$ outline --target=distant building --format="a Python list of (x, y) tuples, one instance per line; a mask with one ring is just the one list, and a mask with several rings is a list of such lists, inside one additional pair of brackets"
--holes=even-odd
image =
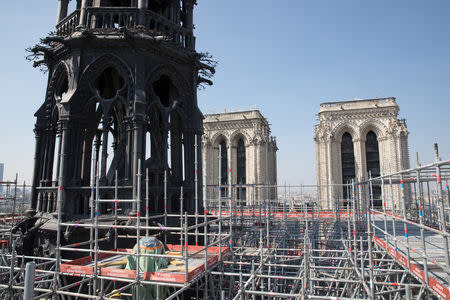
[[(234, 187), (233, 196), (250, 204), (253, 199), (276, 199), (277, 171), (277, 161), (276, 156), (277, 148), (276, 139), (272, 136), (267, 119), (257, 110), (245, 111), (205, 115), (203, 123), (204, 128), (203, 143), (203, 166), (204, 182), (208, 185), (217, 187), (208, 190), (207, 198), (218, 197), (217, 188), (220, 179), (222, 196), (228, 196), (228, 184), (245, 186), (243, 187)], [(221, 166), (219, 172), (219, 149), (221, 149)]]
[[(345, 206), (351, 194), (341, 185), (348, 183), (353, 179), (360, 180), (368, 178), (369, 174), (373, 177), (409, 168), (409, 161), (408, 132), (405, 120), (398, 118), (399, 107), (394, 98), (383, 98), (381, 99), (357, 100), (338, 102), (324, 103), (320, 105), (319, 119), (320, 123), (316, 125), (315, 132), (317, 181), (319, 185), (319, 198), (323, 208), (332, 209), (337, 201)], [(375, 206), (381, 206), (381, 186), (374, 186), (373, 193)]]

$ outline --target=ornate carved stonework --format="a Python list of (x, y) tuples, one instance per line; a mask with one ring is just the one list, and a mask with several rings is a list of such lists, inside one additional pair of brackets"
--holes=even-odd
[(380, 173), (384, 174), (401, 170), (409, 167), (408, 132), (405, 120), (398, 119), (399, 108), (394, 98), (356, 100), (340, 102), (324, 103), (320, 105), (319, 119), (320, 123), (315, 126), (314, 138), (316, 145), (316, 157), (317, 179), (319, 187), (319, 197), (322, 207), (330, 209), (334, 207), (337, 201), (342, 204), (343, 190), (343, 180), (341, 154), (341, 143), (343, 135), (347, 132), (351, 135), (353, 142), (356, 181), (368, 177), (366, 150), (366, 135), (371, 131), (375, 133), (378, 141)]
[[(202, 62), (203, 53), (196, 52), (193, 21), (194, 0), (168, 1), (77, 1), (76, 11), (68, 12), (69, 0), (59, 1), (58, 20), (54, 34), (42, 39), (42, 44), (31, 48), (31, 59), (36, 58), (35, 66), (44, 66), (49, 72), (49, 81), (44, 102), (36, 113), (36, 138), (35, 163), (30, 214), (39, 213), (55, 214), (61, 207), (61, 215), (68, 219), (82, 219), (90, 216), (90, 202), (93, 198), (90, 188), (95, 184), (97, 178), (101, 188), (98, 197), (102, 199), (122, 198), (135, 199), (144, 184), (138, 182), (138, 172), (148, 175), (150, 207), (149, 213), (180, 212), (180, 190), (183, 186), (184, 209), (193, 213), (196, 203), (201, 206), (201, 197), (195, 197), (195, 190), (201, 187), (201, 180), (195, 181), (195, 165), (195, 153), (200, 157), (201, 148), (194, 145), (200, 141), (203, 116), (197, 105), (197, 89), (200, 84), (210, 82), (208, 75), (214, 74), (214, 67), (210, 64)], [(119, 208), (123, 214), (138, 214), (136, 203), (120, 203)], [(111, 211), (112, 203), (102, 203), (99, 208), (100, 213)], [(119, 195), (115, 195), (114, 188), (116, 184), (120, 186)], [(167, 173), (166, 188), (163, 180)]]
[[(275, 138), (270, 135), (270, 127), (267, 121), (257, 109), (250, 111), (236, 112), (217, 114), (206, 114), (203, 122), (204, 128), (204, 133), (202, 141), (203, 157), (203, 168), (204, 180), (207, 185), (218, 185), (219, 179), (219, 146), (222, 141), (225, 141), (228, 155), (228, 170), (231, 169), (231, 176), (227, 176), (233, 185), (244, 184), (248, 186), (246, 198), (248, 203), (252, 197), (259, 199), (263, 196), (264, 186), (271, 185), (276, 185), (277, 179), (277, 172), (276, 151), (278, 150)], [(238, 144), (239, 140), (243, 140), (245, 147), (245, 183), (238, 179), (238, 174), (237, 170), (238, 166)], [(271, 200), (276, 198), (276, 188), (266, 189), (270, 191)], [(213, 188), (209, 188), (207, 198), (215, 197), (217, 193), (213, 193)], [(255, 189), (255, 195), (251, 189), (256, 185), (259, 187)], [(233, 188), (233, 192), (236, 193), (236, 188)]]

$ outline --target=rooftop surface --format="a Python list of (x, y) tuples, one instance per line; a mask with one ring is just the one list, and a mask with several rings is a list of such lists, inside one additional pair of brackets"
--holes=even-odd
[(320, 104), (320, 109), (319, 114), (325, 112), (331, 112), (351, 110), (356, 110), (372, 108), (394, 108), (398, 109), (398, 106), (396, 102), (395, 97), (390, 97), (386, 98), (364, 99), (355, 99), (346, 101), (328, 102)]
[(259, 110), (247, 110), (249, 111), (244, 111), (226, 112), (222, 113), (206, 114), (204, 116), (204, 123), (225, 122), (229, 121), (233, 121), (247, 119), (258, 119), (262, 120), (267, 124), (268, 124), (267, 119), (263, 116)]

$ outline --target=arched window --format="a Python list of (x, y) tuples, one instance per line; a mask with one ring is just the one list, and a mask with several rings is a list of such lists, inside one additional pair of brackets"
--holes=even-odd
[(246, 182), (246, 151), (244, 142), (242, 138), (238, 140), (237, 147), (237, 184), (245, 184)]
[[(366, 137), (365, 148), (366, 146), (366, 158), (367, 172), (371, 174), (372, 177), (376, 177), (380, 176), (380, 166), (379, 149), (377, 135), (373, 131), (369, 131)], [(373, 199), (373, 205), (377, 207), (381, 207), (381, 187), (378, 185), (372, 185)]]
[[(352, 136), (347, 132), (342, 136), (341, 147), (341, 151), (342, 173), (342, 183), (345, 184), (349, 183), (353, 179), (355, 178), (355, 163), (353, 143)], [(344, 205), (346, 206), (349, 201), (350, 197), (349, 189), (345, 185), (343, 189), (343, 193)]]
[[(246, 184), (246, 152), (244, 140), (241, 137), (238, 141), (237, 146), (237, 184), (240, 185)], [(238, 199), (245, 199), (245, 188), (241, 188), (239, 189), (238, 190)]]
[[(227, 145), (225, 140), (222, 140), (220, 144), (221, 158), (221, 168), (220, 172), (221, 176), (221, 180), (220, 184), (226, 186), (228, 183), (228, 160), (227, 149)], [(222, 196), (226, 196), (226, 187), (222, 187)]]

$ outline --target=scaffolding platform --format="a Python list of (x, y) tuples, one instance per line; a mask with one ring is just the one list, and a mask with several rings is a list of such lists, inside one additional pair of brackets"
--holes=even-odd
[[(155, 272), (143, 272), (141, 280), (173, 283), (184, 283), (192, 280), (196, 278), (205, 271), (205, 251), (204, 246), (196, 246), (188, 245), (188, 271), (186, 275), (186, 265), (176, 266), (171, 264), (165, 268)], [(85, 276), (94, 275), (94, 261), (89, 255), (60, 265), (60, 271), (70, 276)], [(102, 276), (117, 278), (136, 279), (136, 270), (128, 270), (112, 266), (110, 267), (99, 267), (99, 274)], [(98, 264), (117, 262), (122, 260), (131, 254), (132, 249), (116, 249), (111, 251), (119, 254), (107, 253), (98, 253)], [(207, 268), (211, 268), (219, 262), (219, 247), (209, 247), (207, 251)], [(167, 244), (168, 251), (178, 252), (182, 249), (180, 245)], [(222, 258), (227, 257), (230, 253), (230, 248), (226, 247), (221, 247)], [(185, 257), (180, 256), (178, 260), (184, 261)]]
[[(428, 262), (427, 266), (429, 279), (427, 284), (423, 263), (424, 251), (421, 239), (420, 228), (414, 224), (411, 220), (407, 225), (408, 241), (404, 234), (404, 223), (399, 221), (395, 222), (395, 231), (393, 224), (393, 217), (390, 215), (386, 217), (387, 233), (396, 239), (398, 248), (396, 250), (392, 237), (388, 245), (383, 238), (384, 234), (379, 228), (384, 229), (384, 222), (382, 214), (374, 214), (375, 233), (374, 238), (375, 243), (387, 251), (391, 257), (397, 260), (405, 269), (409, 269), (420, 281), (426, 284), (444, 299), (450, 299), (450, 292), (447, 286), (447, 273), (441, 268), (437, 267), (436, 263), (445, 266), (445, 248), (443, 244), (444, 240), (440, 234), (429, 231), (425, 232), (426, 257)], [(408, 267), (408, 247), (410, 248), (409, 255), (410, 259)]]
[[(272, 218), (282, 219), (287, 218), (293, 218), (302, 219), (306, 218), (306, 213), (308, 218), (313, 218), (334, 219), (338, 217), (345, 218), (351, 216), (351, 212), (346, 212), (344, 211), (336, 213), (336, 212), (329, 210), (322, 211), (306, 212), (308, 213), (302, 212), (285, 211), (287, 212), (279, 211), (270, 211), (267, 215)], [(266, 213), (265, 211), (260, 212), (247, 210), (248, 211), (241, 211), (237, 209), (232, 212), (234, 216), (239, 217), (266, 217)], [(218, 217), (220, 212), (217, 210), (207, 210), (210, 215)], [(222, 216), (230, 216), (230, 210), (222, 210)]]

